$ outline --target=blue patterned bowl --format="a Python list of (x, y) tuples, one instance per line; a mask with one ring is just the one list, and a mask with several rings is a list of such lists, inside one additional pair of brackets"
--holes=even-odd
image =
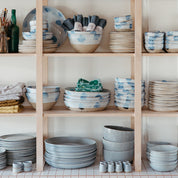
[[(48, 92), (46, 93), (55, 92), (60, 92), (60, 87), (58, 86), (43, 86), (43, 92)], [(27, 92), (30, 93), (36, 93), (36, 86), (30, 86), (26, 87)]]
[(78, 52), (83, 53), (91, 53), (95, 51), (98, 47), (102, 38), (102, 33), (96, 32), (95, 31), (91, 32), (80, 32), (72, 31), (68, 31), (68, 35), (70, 43), (74, 49), (75, 50)]

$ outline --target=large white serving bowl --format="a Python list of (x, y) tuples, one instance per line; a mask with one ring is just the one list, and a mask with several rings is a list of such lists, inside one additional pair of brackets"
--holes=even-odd
[[(55, 105), (59, 97), (60, 93), (61, 92), (52, 92), (46, 93), (48, 92), (43, 92), (43, 107), (44, 111), (49, 110)], [(36, 93), (28, 93), (27, 91), (26, 96), (29, 102), (35, 110), (36, 108)]]
[[(58, 86), (43, 86), (43, 92), (49, 92), (47, 93), (54, 92), (60, 92), (60, 87)], [(27, 92), (30, 93), (36, 93), (36, 86), (30, 86), (26, 87)]]
[(104, 127), (104, 139), (115, 142), (120, 142), (118, 143), (133, 141), (134, 139), (134, 130), (130, 128), (126, 127), (116, 126), (111, 125), (107, 125), (105, 126)]
[(132, 161), (133, 159), (134, 154), (134, 150), (133, 149), (128, 151), (119, 151), (121, 152), (117, 151), (112, 151), (104, 149), (104, 160), (107, 161)]
[(134, 148), (134, 141), (119, 143), (120, 142), (115, 142), (109, 141), (103, 138), (103, 145), (104, 149), (112, 151), (126, 151), (130, 150)]
[(89, 32), (82, 32), (72, 31), (68, 31), (68, 35), (71, 46), (78, 52), (83, 53), (91, 53), (95, 51), (98, 47), (102, 38), (102, 33), (96, 32), (97, 31)]

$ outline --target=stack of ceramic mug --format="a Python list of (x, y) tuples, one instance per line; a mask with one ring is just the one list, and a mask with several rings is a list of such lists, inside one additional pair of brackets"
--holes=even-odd
[(166, 32), (166, 39), (165, 44), (166, 48), (165, 48), (167, 52), (178, 52), (178, 31), (168, 31), (170, 32)]
[(153, 53), (157, 53), (164, 52), (164, 32), (145, 32), (145, 48), (147, 52)]

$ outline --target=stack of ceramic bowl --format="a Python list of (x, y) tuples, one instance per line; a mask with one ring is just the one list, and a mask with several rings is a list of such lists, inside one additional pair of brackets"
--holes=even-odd
[(147, 52), (153, 53), (157, 53), (164, 52), (164, 33), (162, 32), (145, 32), (145, 48)]
[(36, 137), (31, 134), (12, 134), (10, 135), (6, 135), (0, 136), (0, 146), (6, 149), (7, 153), (7, 163), (8, 165), (12, 165), (13, 162), (17, 162), (30, 161), (35, 162), (36, 160)]
[(167, 52), (174, 53), (178, 52), (178, 31), (170, 31), (166, 33), (166, 38), (165, 45), (166, 47), (165, 48)]
[(103, 145), (104, 151), (103, 149), (104, 155), (104, 160), (107, 161), (131, 161), (133, 160), (134, 152), (134, 130), (130, 128), (117, 126), (107, 125), (108, 126), (104, 126), (104, 132)]
[(74, 87), (70, 87), (65, 89), (64, 100), (65, 105), (71, 110), (78, 111), (100, 111), (105, 109), (109, 103), (110, 99), (110, 91), (106, 89), (102, 89), (104, 90), (100, 92), (81, 92), (75, 91), (75, 89)]
[(177, 154), (178, 148), (176, 146), (170, 145), (159, 145), (150, 148), (150, 166), (156, 171), (173, 171), (177, 166)]
[(116, 31), (131, 31), (132, 29), (132, 20), (131, 15), (127, 15), (125, 16), (115, 17), (114, 20), (114, 27)]
[(51, 166), (58, 168), (64, 168), (68, 169), (77, 168), (81, 168), (86, 167), (91, 165), (95, 162), (96, 156), (96, 152), (97, 148), (96, 145), (96, 141), (93, 140), (88, 138), (76, 137), (55, 137), (45, 140), (45, 147), (46, 151), (45, 154), (45, 159), (47, 163)]
[(150, 110), (159, 111), (178, 111), (178, 82), (168, 81), (162, 80), (164, 81), (150, 81), (149, 84), (149, 108)]
[[(19, 45), (19, 52), (26, 53), (35, 53), (36, 51), (36, 20), (32, 20), (34, 21), (30, 21), (30, 32), (22, 32), (23, 38), (26, 40), (23, 40), (21, 45)], [(53, 38), (53, 34), (52, 32), (48, 32), (48, 23), (47, 21), (43, 21), (43, 52), (47, 53), (54, 52), (57, 50), (57, 43), (54, 43), (52, 39)]]
[(152, 147), (160, 145), (171, 145), (171, 143), (167, 142), (158, 142), (154, 141), (150, 141), (148, 142), (147, 143), (146, 154), (148, 161), (150, 158), (150, 151)]
[[(43, 89), (43, 109), (44, 111), (52, 109), (52, 107), (56, 104), (60, 94), (60, 87), (58, 86), (44, 86)], [(27, 88), (26, 86), (27, 93), (26, 91), (26, 96), (29, 102), (35, 110), (36, 108), (36, 86), (28, 86)]]
[[(134, 109), (135, 101), (135, 81), (133, 79), (127, 78), (126, 79), (120, 78), (116, 78), (115, 81), (115, 105), (119, 108), (117, 109), (124, 110), (132, 110)], [(145, 90), (145, 83), (146, 82), (142, 81), (141, 90), (141, 95), (142, 107), (144, 106)]]
[(121, 53), (133, 53), (135, 51), (134, 44), (135, 33), (133, 32), (110, 32), (110, 48), (112, 52)]
[(6, 151), (4, 148), (0, 147), (0, 169), (4, 169), (5, 168), (7, 164)]

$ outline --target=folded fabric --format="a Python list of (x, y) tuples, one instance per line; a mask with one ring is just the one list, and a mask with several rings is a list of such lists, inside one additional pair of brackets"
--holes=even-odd
[(90, 82), (86, 80), (81, 78), (81, 79), (78, 80), (77, 87), (76, 86), (75, 91), (84, 92), (99, 92), (103, 90), (103, 88), (101, 82), (98, 80), (94, 80), (90, 81)]
[(23, 93), (24, 91), (25, 84), (23, 83), (15, 83), (17, 84), (9, 85), (0, 85), (0, 97), (1, 95), (12, 94)]
[(22, 95), (22, 93), (20, 94), (12, 94), (0, 95), (0, 101), (13, 100), (20, 100), (20, 99)]
[(24, 97), (22, 96), (21, 95), (20, 100), (10, 100), (0, 101), (0, 107), (5, 106), (12, 106), (22, 104), (24, 101)]
[(22, 105), (13, 105), (15, 106), (10, 106), (0, 107), (0, 113), (17, 113), (22, 111), (23, 107)]

